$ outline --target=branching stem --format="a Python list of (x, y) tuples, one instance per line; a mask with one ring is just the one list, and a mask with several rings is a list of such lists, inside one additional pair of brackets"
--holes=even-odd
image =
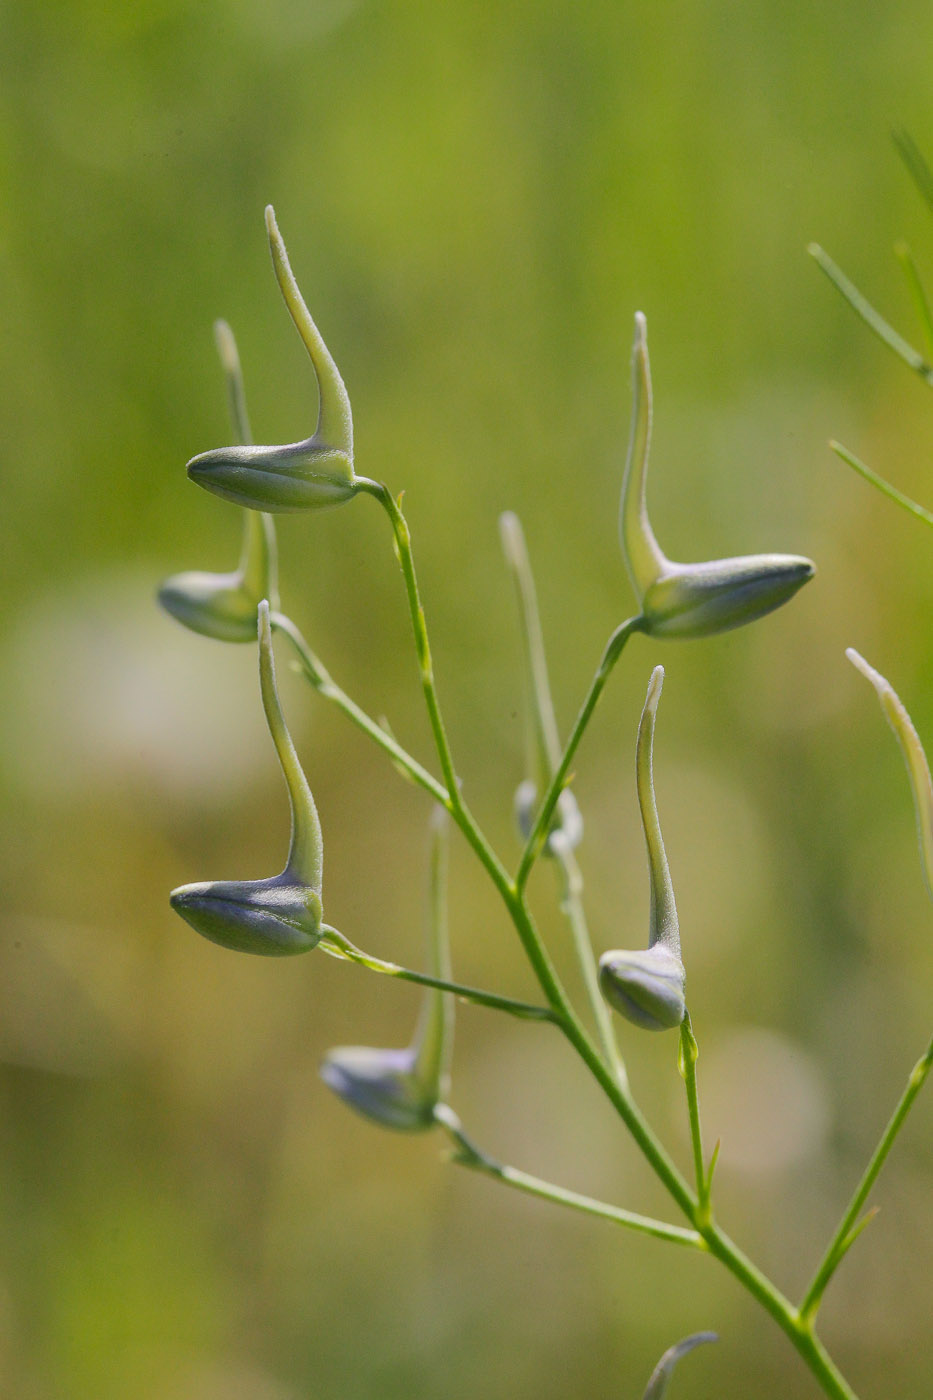
[(901, 1128), (933, 1065), (933, 1040), (927, 1050), (915, 1066), (896, 1108), (885, 1129), (816, 1273), (801, 1302), (799, 1311), (802, 1319), (809, 1320), (815, 1316), (829, 1281), (862, 1227), (858, 1218)]
[(524, 890), (533, 867), (546, 839), (554, 812), (575, 754), (607, 681), (630, 636), (644, 627), (644, 619), (639, 616), (622, 623), (611, 635), (549, 786), (543, 797), (535, 823), (526, 843), (515, 878), (515, 887), (520, 893)]

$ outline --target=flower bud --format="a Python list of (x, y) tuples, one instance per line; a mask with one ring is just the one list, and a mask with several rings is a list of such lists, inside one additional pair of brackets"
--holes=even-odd
[[(559, 849), (573, 851), (580, 843), (583, 836), (583, 818), (574, 795), (568, 787), (560, 793), (543, 852), (547, 856), (557, 855)], [(532, 780), (523, 780), (517, 788), (514, 797), (514, 814), (519, 833), (524, 841), (528, 840), (534, 827), (538, 809), (539, 795), (537, 786)]]
[(914, 803), (922, 867), (928, 891), (933, 899), (933, 783), (924, 749), (908, 713), (896, 693), (885, 678), (867, 663), (855, 649), (849, 648), (846, 653), (848, 659), (874, 686), (884, 713), (898, 741), (907, 769)]
[(286, 783), (291, 811), (291, 842), (285, 869), (279, 875), (261, 880), (200, 882), (177, 888), (170, 897), (173, 908), (197, 931), (210, 940), (237, 951), (268, 955), (286, 955), (312, 950), (323, 936), (321, 895), (323, 858), (320, 825), (314, 801), (287, 729), (276, 689), (268, 602), (263, 601), (259, 608), (260, 683), (263, 707)]
[(620, 509), (620, 536), (627, 567), (642, 610), (646, 633), (669, 637), (695, 637), (711, 635), (748, 623), (784, 604), (815, 573), (815, 565), (801, 556), (773, 554), (737, 557), (696, 564), (681, 564), (668, 559), (659, 547), (649, 521), (646, 504), (646, 480), (652, 421), (652, 399), (645, 316), (636, 312), (633, 354), (633, 406), (632, 425)]
[[(329, 1051), (320, 1070), (324, 1082), (353, 1109), (386, 1127), (404, 1131), (417, 1131), (429, 1128), (434, 1123), (434, 1110), (447, 1093), (453, 1024), (453, 1001), (451, 995), (433, 987), (425, 993), (419, 1022), (410, 1047), (403, 1049), (385, 1049), (360, 1046), (340, 1047)], [(446, 813), (438, 807), (432, 822), (427, 934), (430, 975), (446, 980), (451, 977), (446, 914)]]
[(681, 960), (662, 946), (658, 945), (644, 950), (606, 952), (600, 959), (599, 970), (600, 987), (607, 1002), (630, 1021), (644, 1029), (655, 1030), (673, 1029), (681, 1024), (686, 1011), (685, 992), (685, 970)]
[(353, 466), (353, 437), (351, 405), (341, 375), (320, 334), (297, 287), (271, 204), (265, 215), (274, 268), (287, 307), (310, 356), (319, 392), (317, 428), (310, 438), (294, 443), (276, 446), (241, 445), (207, 451), (190, 460), (187, 469), (190, 478), (216, 494), (251, 509), (285, 512), (324, 508), (348, 500), (357, 490)]
[(647, 950), (612, 950), (602, 955), (599, 966), (600, 988), (609, 1004), (639, 1027), (652, 1030), (671, 1029), (681, 1024), (686, 1013), (684, 968), (681, 958), (678, 920), (671, 878), (660, 828), (653, 783), (653, 740), (657, 708), (663, 683), (664, 669), (659, 665), (652, 673), (638, 731), (636, 754), (637, 791), (648, 855), (650, 886), (649, 942)]
[(679, 1359), (701, 1344), (719, 1341), (716, 1333), (709, 1331), (694, 1334), (685, 1338), (667, 1350), (661, 1358), (650, 1379), (642, 1400), (662, 1400), (666, 1396), (673, 1371)]
[[(257, 609), (261, 600), (268, 599), (273, 610), (278, 607), (277, 556), (274, 525), (269, 515), (246, 510), (241, 558), (237, 570), (229, 573), (186, 572), (172, 576), (163, 583), (158, 594), (160, 605), (181, 623), (196, 632), (222, 641), (255, 642)], [(250, 432), (238, 352), (233, 334), (226, 322), (219, 320), (215, 324), (215, 340), (226, 378), (234, 431), (249, 443)]]
[[(534, 827), (539, 796), (547, 789), (560, 761), (561, 750), (549, 681), (535, 587), (521, 523), (513, 512), (505, 512), (500, 518), (500, 532), (504, 555), (516, 586), (526, 679), (526, 778), (517, 788), (514, 800), (515, 817), (522, 839), (527, 841)], [(571, 852), (583, 838), (583, 821), (576, 799), (568, 788), (560, 794), (544, 849), (544, 855), (556, 855), (558, 847)]]

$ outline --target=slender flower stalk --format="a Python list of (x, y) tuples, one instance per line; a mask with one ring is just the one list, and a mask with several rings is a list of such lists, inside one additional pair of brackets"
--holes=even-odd
[(916, 373), (929, 384), (933, 384), (933, 369), (926, 359), (884, 319), (818, 243), (810, 243), (807, 251), (854, 311), (882, 342), (886, 345)]
[(815, 1317), (829, 1282), (851, 1246), (877, 1213), (876, 1209), (870, 1210), (859, 1220), (862, 1210), (912, 1106), (933, 1067), (933, 1040), (914, 1067), (896, 1108), (887, 1124), (848, 1206), (799, 1307), (800, 1317), (808, 1323)]
[(435, 1121), (444, 1128), (455, 1145), (453, 1162), (491, 1177), (501, 1183), (532, 1196), (571, 1208), (582, 1213), (608, 1220), (636, 1232), (703, 1251), (707, 1251), (707, 1245), (698, 1232), (613, 1206), (559, 1186), (510, 1166), (499, 1163), (482, 1151), (467, 1137), (457, 1116), (446, 1104), (439, 1104), (435, 1110)]
[(928, 525), (933, 525), (933, 514), (912, 500), (876, 473), (856, 456), (836, 441), (831, 441), (829, 445), (837, 456), (888, 498)]

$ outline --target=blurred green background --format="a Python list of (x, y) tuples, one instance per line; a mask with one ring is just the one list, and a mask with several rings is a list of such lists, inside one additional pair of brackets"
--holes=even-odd
[[(631, 643), (576, 763), (590, 916), (598, 949), (639, 944), (647, 925), (647, 885), (633, 783), (634, 729), (651, 666), (667, 665), (656, 758), (659, 801), (679, 900), (708, 1136), (722, 1136), (721, 1218), (785, 1289), (799, 1293), (930, 1028), (933, 946), (905, 775), (872, 693), (842, 658), (851, 643), (891, 677), (928, 740), (933, 739), (933, 539), (838, 464), (825, 445), (832, 435), (930, 504), (931, 393), (864, 330), (803, 252), (815, 237), (898, 325), (915, 334), (891, 242), (903, 233), (933, 275), (931, 223), (888, 138), (899, 123), (933, 156), (929, 4), (610, 3), (400, 4), (325, 0), (58, 0), (0, 4), (0, 347), (3, 487), (0, 562), (0, 1390), (16, 1400), (314, 1400), (638, 1398), (660, 1352), (684, 1333), (712, 1326), (723, 1340), (682, 1363), (676, 1396), (813, 1397), (816, 1388), (774, 1326), (715, 1264), (518, 1197), (444, 1164), (438, 1139), (388, 1136), (349, 1114), (316, 1077), (320, 1057), (334, 1042), (405, 1043), (418, 995), (315, 955), (295, 962), (241, 958), (201, 941), (168, 908), (167, 891), (188, 879), (269, 874), (285, 852), (288, 812), (258, 701), (254, 651), (197, 639), (156, 611), (153, 591), (166, 572), (234, 565), (239, 513), (186, 482), (185, 459), (229, 439), (210, 323), (223, 314), (237, 331), (256, 438), (281, 442), (311, 431), (314, 386), (270, 272), (261, 211), (272, 200), (298, 277), (354, 399), (358, 470), (405, 490), (450, 733), (470, 803), (507, 860), (518, 855), (509, 812), (521, 769), (521, 688), (512, 593), (498, 554), (497, 515), (518, 510), (536, 569), (559, 717), (568, 726), (609, 630), (634, 607), (614, 530), (629, 410), (628, 361), (633, 310), (648, 314), (657, 405), (650, 508), (662, 545), (678, 559), (777, 549), (814, 556), (819, 577), (779, 615), (706, 643)], [(555, 1034), (467, 1007), (459, 1012), (453, 1103), (490, 1153), (578, 1189), (674, 1218), (628, 1141)], [(326, 829), (326, 917), (371, 951), (413, 962), (420, 958), (426, 805), (340, 717), (286, 674), (282, 692)], [(383, 519), (368, 500), (280, 526), (284, 602), (335, 676), (421, 756), (431, 759), (400, 583)], [(823, 1313), (825, 1339), (863, 1396), (928, 1394), (933, 1107), (922, 1099), (874, 1196), (884, 1211), (838, 1276)], [(523, 996), (534, 989), (496, 899), (458, 841), (452, 856), (451, 918), (458, 975)], [(638, 1098), (685, 1168), (690, 1164), (673, 1037), (622, 1036)], [(548, 870), (533, 886), (542, 928), (576, 988)]]

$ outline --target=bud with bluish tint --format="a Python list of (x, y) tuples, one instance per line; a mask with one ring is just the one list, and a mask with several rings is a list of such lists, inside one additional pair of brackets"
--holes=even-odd
[(208, 451), (193, 458), (186, 467), (190, 478), (216, 494), (249, 508), (274, 512), (287, 512), (326, 508), (350, 499), (358, 490), (353, 467), (353, 431), (350, 401), (342, 378), (297, 287), (271, 205), (264, 211), (275, 273), (287, 307), (310, 356), (318, 386), (319, 398), (317, 428), (309, 439), (277, 446), (240, 445)]
[[(221, 641), (255, 642), (258, 604), (265, 598), (273, 610), (278, 609), (277, 556), (274, 523), (267, 513), (244, 511), (244, 532), (240, 563), (235, 571), (228, 573), (191, 571), (175, 575), (165, 581), (159, 591), (159, 602), (163, 608), (189, 629)], [(234, 431), (248, 444), (251, 438), (238, 352), (232, 331), (224, 320), (215, 322), (215, 340), (226, 378)]]
[(322, 910), (321, 897), (323, 858), (321, 831), (315, 803), (286, 726), (276, 689), (268, 602), (261, 602), (258, 613), (261, 696), (264, 710), (286, 783), (291, 811), (291, 841), (285, 869), (279, 875), (261, 880), (200, 882), (179, 887), (169, 896), (174, 909), (197, 931), (210, 940), (233, 950), (264, 955), (288, 955), (312, 950), (322, 937)]
[[(434, 1110), (447, 1094), (453, 1025), (453, 1002), (450, 994), (433, 988), (426, 991), (413, 1041), (406, 1049), (387, 1049), (361, 1046), (339, 1047), (328, 1052), (320, 1071), (325, 1083), (353, 1109), (386, 1127), (404, 1131), (420, 1131), (434, 1124)], [(429, 974), (444, 980), (451, 978), (446, 910), (446, 812), (438, 807), (432, 821), (428, 917)]]
[(682, 1023), (686, 1012), (684, 967), (681, 958), (678, 918), (670, 873), (660, 827), (653, 784), (653, 740), (657, 708), (663, 683), (664, 669), (658, 665), (652, 674), (639, 727), (636, 752), (637, 790), (648, 855), (650, 883), (649, 947), (644, 950), (615, 950), (604, 953), (598, 966), (601, 991), (611, 1006), (635, 1024), (649, 1030), (673, 1029)]
[[(526, 675), (526, 769), (529, 776), (518, 785), (514, 800), (515, 817), (522, 839), (527, 841), (534, 827), (540, 795), (547, 790), (560, 761), (561, 750), (549, 681), (535, 587), (521, 523), (513, 512), (505, 512), (500, 518), (500, 534), (505, 558), (516, 587)], [(554, 855), (558, 847), (571, 852), (583, 837), (583, 819), (573, 793), (566, 787), (560, 794), (544, 848), (544, 855)]]
[(688, 1336), (667, 1350), (661, 1358), (650, 1379), (643, 1400), (662, 1400), (666, 1396), (674, 1368), (682, 1357), (701, 1344), (718, 1341), (717, 1333), (707, 1331)]
[(652, 422), (652, 399), (645, 316), (636, 312), (633, 352), (633, 418), (620, 509), (620, 535), (627, 568), (640, 602), (645, 631), (652, 635), (681, 638), (706, 636), (744, 625), (787, 602), (816, 571), (811, 561), (801, 556), (774, 554), (736, 557), (695, 564), (680, 564), (667, 558), (656, 541), (646, 509), (646, 478)]

